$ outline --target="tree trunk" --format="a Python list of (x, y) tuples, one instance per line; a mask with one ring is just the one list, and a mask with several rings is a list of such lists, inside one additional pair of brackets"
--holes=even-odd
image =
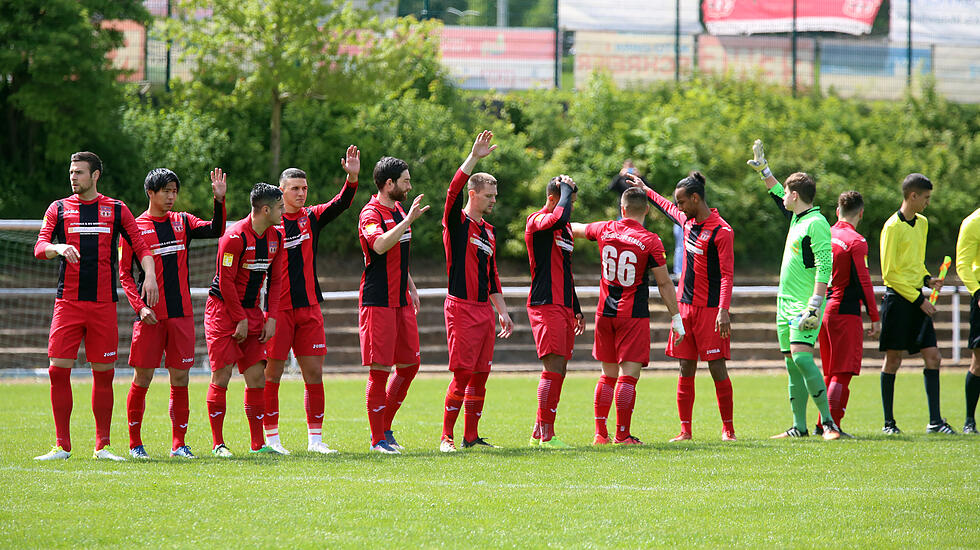
[(277, 85), (273, 88), (272, 95), (272, 109), (270, 125), (270, 178), (269, 183), (273, 185), (277, 185), (278, 180), (280, 156), (280, 150), (282, 103)]

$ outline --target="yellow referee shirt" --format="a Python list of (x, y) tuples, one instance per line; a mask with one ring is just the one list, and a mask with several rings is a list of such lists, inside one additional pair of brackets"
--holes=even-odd
[(960, 228), (956, 248), (956, 265), (957, 273), (966, 286), (972, 297), (980, 287), (980, 246), (980, 207), (963, 220)]
[(901, 211), (897, 211), (886, 222), (880, 234), (880, 249), (881, 267), (884, 284), (895, 291), (910, 302), (920, 304), (923, 296), (921, 290), (925, 277), (929, 275), (924, 262), (928, 225), (927, 218), (918, 213), (913, 220), (906, 220)]

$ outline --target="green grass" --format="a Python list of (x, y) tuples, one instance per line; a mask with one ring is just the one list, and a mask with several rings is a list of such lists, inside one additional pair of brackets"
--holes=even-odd
[[(882, 437), (878, 380), (873, 371), (854, 380), (845, 427), (859, 439), (836, 442), (767, 439), (791, 424), (784, 375), (735, 374), (737, 444), (722, 444), (712, 385), (706, 371), (698, 376), (694, 442), (666, 444), (677, 431), (674, 376), (648, 376), (640, 381), (632, 431), (648, 444), (637, 448), (591, 448), (593, 376), (573, 375), (565, 382), (557, 433), (578, 448), (566, 452), (525, 448), (535, 409), (536, 376), (491, 376), (481, 433), (504, 449), (442, 455), (437, 450), (442, 402), (449, 375), (419, 377), (396, 420), (396, 435), (410, 451), (400, 457), (369, 454), (362, 378), (328, 378), (324, 440), (342, 452), (325, 458), (306, 454), (301, 382), (285, 382), (281, 390), (283, 444), (295, 453), (285, 458), (245, 456), (248, 432), (241, 408), (242, 383), (230, 387), (226, 440), (238, 456), (230, 461), (210, 458), (203, 380), (192, 383), (189, 443), (203, 459), (191, 462), (163, 458), (169, 447), (168, 389), (162, 375), (149, 391), (143, 441), (156, 460), (146, 463), (102, 463), (89, 458), (95, 432), (89, 405), (90, 383), (74, 380), (73, 457), (65, 462), (39, 464), (31, 458), (48, 450), (54, 437), (46, 384), (0, 383), (0, 533), (0, 547), (211, 546), (254, 547), (436, 547), (653, 547), (979, 547), (977, 470), (980, 447), (979, 437), (924, 435), (927, 418), (921, 375), (911, 369), (897, 378), (896, 414), (906, 436)], [(944, 412), (955, 426), (963, 425), (963, 374), (953, 371), (942, 376)], [(125, 395), (129, 384), (115, 385), (114, 449), (126, 451)], [(129, 378), (122, 368), (116, 379)]]

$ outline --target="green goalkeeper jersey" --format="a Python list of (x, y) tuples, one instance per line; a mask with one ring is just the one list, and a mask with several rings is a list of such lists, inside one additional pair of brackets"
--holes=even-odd
[(798, 215), (786, 210), (782, 203), (784, 192), (782, 185), (774, 185), (769, 192), (785, 215), (790, 219), (790, 225), (785, 244), (781, 267), (778, 297), (806, 303), (813, 294), (815, 282), (830, 283), (833, 259), (830, 225), (820, 212), (818, 207), (813, 207)]

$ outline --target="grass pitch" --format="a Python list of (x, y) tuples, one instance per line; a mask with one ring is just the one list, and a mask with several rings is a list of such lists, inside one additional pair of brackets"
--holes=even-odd
[[(400, 457), (369, 453), (363, 378), (328, 378), (324, 440), (342, 453), (325, 457), (307, 454), (301, 382), (284, 382), (280, 393), (282, 442), (295, 453), (288, 457), (249, 457), (240, 378), (229, 389), (225, 438), (237, 457), (219, 460), (210, 456), (204, 381), (192, 381), (189, 444), (202, 459), (188, 462), (165, 458), (170, 445), (166, 376), (159, 376), (148, 393), (143, 438), (152, 462), (107, 463), (90, 459), (95, 427), (89, 406), (90, 382), (74, 379), (73, 457), (65, 462), (37, 463), (31, 458), (48, 450), (54, 437), (46, 383), (0, 383), (0, 533), (0, 547), (272, 547), (659, 547), (980, 547), (977, 469), (980, 458), (980, 437), (926, 435), (927, 414), (919, 369), (898, 374), (895, 412), (905, 436), (882, 437), (878, 378), (872, 369), (854, 380), (844, 428), (859, 438), (835, 442), (767, 439), (792, 424), (784, 374), (734, 374), (737, 443), (722, 444), (713, 386), (706, 371), (698, 375), (693, 442), (666, 443), (677, 431), (674, 376), (648, 375), (639, 382), (632, 431), (647, 443), (641, 447), (591, 447), (593, 375), (570, 375), (564, 385), (557, 430), (561, 439), (578, 447), (566, 452), (526, 447), (535, 410), (536, 376), (491, 375), (480, 434), (504, 448), (446, 455), (437, 452), (442, 403), (449, 376), (419, 376), (395, 422), (396, 437), (409, 450)], [(943, 409), (954, 427), (963, 425), (963, 374), (959, 371), (942, 375)], [(124, 406), (130, 371), (118, 369), (112, 447), (121, 455), (128, 449)]]

